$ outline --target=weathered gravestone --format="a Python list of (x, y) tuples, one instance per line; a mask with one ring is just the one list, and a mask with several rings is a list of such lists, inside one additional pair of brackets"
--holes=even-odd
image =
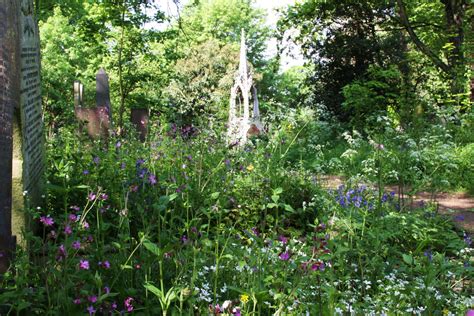
[[(36, 203), (41, 195), (44, 164), (44, 146), (41, 101), (39, 35), (37, 23), (34, 17), (33, 0), (0, 0), (0, 271), (5, 271), (15, 246), (15, 238), (11, 232), (19, 232), (18, 222), (22, 222), (23, 192), (27, 190), (31, 203)], [(12, 230), (12, 205), (14, 216), (18, 217), (17, 225)]]
[(108, 76), (103, 68), (101, 68), (96, 75), (96, 107), (88, 108), (83, 107), (83, 85), (78, 81), (74, 81), (74, 97), (75, 115), (80, 123), (80, 130), (82, 130), (85, 125), (88, 134), (92, 139), (105, 138), (108, 136), (111, 125), (111, 113), (110, 92)]
[(137, 130), (139, 134), (140, 140), (143, 142), (146, 138), (148, 133), (149, 113), (148, 109), (147, 109), (133, 108), (135, 109), (131, 109), (131, 121)]

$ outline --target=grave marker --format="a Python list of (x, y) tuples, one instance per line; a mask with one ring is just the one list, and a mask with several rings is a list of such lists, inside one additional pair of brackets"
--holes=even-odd
[(8, 266), (8, 261), (15, 246), (15, 238), (12, 234), (12, 230), (18, 233), (21, 229), (17, 227), (12, 228), (12, 205), (14, 216), (18, 219), (17, 223), (23, 223), (23, 191), (28, 191), (28, 196), (33, 204), (37, 203), (41, 194), (44, 164), (44, 147), (41, 99), (40, 64), (40, 52), (38, 27), (34, 15), (34, 8), (32, 0), (15, 1), (11, 0), (0, 0), (0, 184), (0, 272), (5, 270)]

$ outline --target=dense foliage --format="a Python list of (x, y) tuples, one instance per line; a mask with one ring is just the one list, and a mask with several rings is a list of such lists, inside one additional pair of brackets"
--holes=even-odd
[[(463, 216), (450, 217), (442, 215), (436, 201), (439, 192), (461, 192), (474, 195), (473, 59), (474, 43), (472, 0), (354, 1), (304, 0), (281, 10), (277, 30), (268, 25), (264, 11), (250, 0), (169, 1), (168, 5), (180, 9), (176, 18), (164, 10), (161, 2), (137, 0), (43, 0), (35, 1), (41, 36), (44, 121), (47, 128), (47, 184), (42, 203), (34, 205), (25, 191), (25, 214), (30, 223), (10, 269), (0, 277), (0, 315), (144, 314), (151, 315), (461, 315), (474, 312), (472, 232), (459, 229)], [(247, 34), (249, 66), (258, 90), (265, 133), (238, 147), (229, 147), (225, 138), (230, 91), (238, 65), (242, 28)], [(85, 87), (85, 106), (95, 106), (95, 73), (103, 66), (110, 76), (114, 128), (107, 137), (93, 140), (80, 132), (74, 114), (72, 88), (74, 80), (81, 80)], [(151, 114), (147, 137), (140, 141), (128, 119), (131, 108), (147, 108)], [(305, 65), (280, 70), (280, 59), (286, 45), (300, 45)], [(268, 56), (266, 46), (277, 36), (278, 56)], [(416, 196), (421, 190), (431, 194), (431, 200), (421, 201)], [(344, 180), (342, 186), (326, 181), (334, 177)]]

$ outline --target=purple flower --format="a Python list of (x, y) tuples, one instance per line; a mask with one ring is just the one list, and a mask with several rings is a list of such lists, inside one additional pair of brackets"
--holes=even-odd
[(89, 261), (81, 259), (79, 264), (79, 268), (83, 270), (89, 270), (90, 266), (89, 265)]
[(466, 242), (467, 247), (470, 247), (472, 243), (472, 240), (470, 236), (469, 236), (465, 231), (463, 235), (464, 239), (465, 244)]
[(126, 168), (126, 164), (127, 163), (123, 162), (121, 163), (121, 167), (120, 167), (122, 170)]
[(287, 251), (283, 252), (279, 255), (280, 260), (284, 261), (288, 261), (290, 257), (290, 253)]
[(235, 316), (241, 316), (241, 312), (239, 307), (237, 307), (232, 310), (232, 314)]
[(281, 234), (278, 238), (278, 239), (281, 243), (285, 245), (286, 244), (288, 243), (288, 238), (282, 235)]
[(93, 161), (97, 166), (100, 162), (100, 158), (97, 156), (93, 158)]
[(150, 174), (152, 175), (149, 175), (148, 180), (151, 185), (155, 185), (157, 182), (156, 176), (154, 174)]
[(466, 313), (466, 316), (474, 316), (474, 310), (473, 309), (469, 309)]
[(107, 260), (103, 262), (102, 265), (105, 269), (109, 269), (111, 266), (109, 261)]
[(116, 148), (120, 148), (122, 145), (121, 141), (117, 141), (117, 143), (115, 145)]
[(72, 206), (69, 208), (77, 212), (80, 211), (80, 207), (78, 206), (74, 206), (76, 205)]
[(73, 214), (70, 214), (68, 217), (68, 218), (70, 222), (76, 222), (78, 219), (77, 215)]
[(90, 173), (89, 170), (85, 169), (84, 171), (83, 169), (83, 175), (88, 175)]
[(85, 230), (89, 229), (90, 226), (88, 222), (86, 221), (84, 221), (82, 225), (84, 229), (87, 229)]
[(93, 295), (88, 297), (89, 302), (93, 303), (97, 302), (98, 299), (96, 295)]
[(40, 222), (44, 224), (42, 225), (49, 227), (47, 226), (51, 226), (55, 223), (54, 222), (53, 218), (48, 215), (49, 216), (41, 216), (40, 218)]
[(81, 304), (81, 299), (79, 298), (75, 298), (73, 301), (74, 304), (77, 305)]
[(320, 261), (319, 262), (313, 263), (311, 267), (312, 270), (315, 271), (319, 271), (317, 270), (323, 271), (325, 270), (325, 266), (324, 262)]
[(88, 196), (88, 199), (91, 201), (95, 200), (97, 196), (96, 195), (95, 193), (91, 192), (90, 192)]
[(96, 311), (96, 309), (94, 309), (94, 307), (92, 305), (87, 307), (87, 312), (88, 310), (89, 315), (94, 315)]
[(72, 248), (76, 250), (79, 250), (81, 246), (81, 245), (80, 241), (74, 241), (72, 244)]
[(67, 235), (71, 235), (72, 234), (72, 230), (70, 226), (68, 224), (64, 229), (64, 233)]
[(144, 159), (138, 159), (136, 162), (136, 166), (137, 168), (141, 166), (145, 161)]
[(117, 307), (117, 303), (115, 301), (111, 304), (111, 308), (115, 310)]
[(56, 258), (57, 261), (60, 261), (66, 257), (66, 250), (64, 244), (61, 244), (58, 249), (58, 256)]
[(427, 249), (429, 250), (427, 250), (424, 252), (424, 256), (427, 257), (430, 262), (432, 261), (432, 254), (431, 250)]
[(110, 288), (107, 286), (105, 286), (104, 289), (105, 294), (109, 294), (110, 292)]
[(108, 199), (110, 197), (105, 193), (101, 193), (99, 197), (100, 199), (104, 201)]
[(128, 312), (132, 312), (134, 308), (134, 305), (133, 307), (132, 302), (135, 300), (131, 297), (127, 297), (124, 301), (124, 305), (126, 309)]

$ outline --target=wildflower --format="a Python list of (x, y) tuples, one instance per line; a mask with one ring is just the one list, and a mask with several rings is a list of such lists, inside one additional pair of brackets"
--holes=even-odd
[(98, 299), (97, 296), (93, 295), (88, 297), (89, 302), (93, 303), (97, 302)]
[(288, 238), (282, 235), (281, 234), (278, 238), (279, 241), (284, 245), (288, 243)]
[(83, 175), (88, 175), (90, 173), (89, 170), (85, 169), (84, 171), (83, 169)]
[(427, 257), (430, 262), (432, 261), (432, 253), (430, 249), (429, 249), (424, 252), (424, 256)]
[(222, 309), (225, 310), (231, 306), (232, 302), (230, 300), (226, 300), (222, 305)]
[(110, 288), (107, 286), (105, 286), (104, 289), (105, 294), (110, 294)]
[(290, 256), (290, 253), (287, 251), (284, 252), (279, 255), (279, 257), (280, 259), (284, 261), (285, 261), (289, 260)]
[(97, 156), (93, 158), (93, 162), (97, 165), (99, 165), (100, 161), (100, 158)]
[(83, 270), (89, 270), (90, 266), (89, 265), (89, 261), (81, 259), (79, 264), (79, 268)]
[(69, 208), (77, 212), (80, 211), (80, 207), (75, 205), (74, 205)]
[(474, 316), (474, 310), (473, 309), (469, 309), (466, 313), (466, 316)]
[(109, 261), (107, 260), (102, 263), (102, 267), (106, 268), (104, 269), (109, 269), (111, 266)]
[(71, 222), (75, 222), (79, 219), (78, 218), (75, 214), (70, 214), (68, 217), (69, 221)]
[(59, 261), (66, 257), (66, 250), (64, 244), (61, 244), (58, 249), (58, 255), (56, 259), (58, 261)]
[(104, 201), (108, 199), (110, 197), (105, 193), (101, 193), (99, 197), (102, 201)]
[(122, 162), (120, 167), (122, 170), (126, 168), (126, 163), (124, 162)]
[(242, 294), (240, 297), (240, 301), (244, 304), (246, 304), (249, 300), (249, 296), (246, 294)]
[(133, 307), (132, 302), (135, 300), (131, 297), (127, 297), (124, 301), (124, 305), (126, 309), (128, 312), (132, 312), (134, 308), (134, 305)]
[(77, 305), (81, 304), (81, 299), (79, 298), (75, 298), (73, 301), (74, 304)]
[(49, 216), (41, 216), (40, 218), (40, 222), (43, 223), (44, 226), (49, 227), (47, 226), (51, 226), (55, 223), (54, 222), (53, 218), (48, 215)]
[(95, 308), (91, 305), (92, 306), (88, 306), (87, 310), (89, 314), (90, 315), (94, 315), (96, 311), (96, 309), (93, 309)]
[(117, 305), (115, 301), (114, 301), (111, 306), (111, 308), (115, 310), (117, 307)]
[(70, 226), (69, 225), (65, 226), (64, 231), (64, 232), (66, 235), (70, 235), (72, 234), (72, 230)]
[(150, 174), (152, 175), (149, 175), (148, 180), (151, 185), (155, 185), (157, 182), (156, 176), (154, 174)]
[(117, 143), (115, 145), (116, 148), (120, 148), (122, 146), (121, 141), (117, 141)]
[(137, 168), (141, 166), (145, 161), (144, 159), (138, 159), (136, 162), (136, 166)]
[(246, 169), (248, 170), (246, 171), (252, 172), (254, 170), (254, 166), (251, 164), (249, 165), (248, 165)]
[(83, 228), (87, 230), (87, 228), (88, 230), (90, 226), (88, 222), (86, 221), (84, 221), (82, 225)]
[(232, 314), (235, 316), (241, 316), (240, 308), (238, 307), (237, 307), (232, 310)]
[(72, 244), (72, 248), (76, 250), (79, 250), (81, 246), (81, 245), (80, 241), (74, 241)]
[(95, 193), (91, 192), (90, 192), (88, 196), (89, 201), (94, 201), (96, 198), (97, 197)]

